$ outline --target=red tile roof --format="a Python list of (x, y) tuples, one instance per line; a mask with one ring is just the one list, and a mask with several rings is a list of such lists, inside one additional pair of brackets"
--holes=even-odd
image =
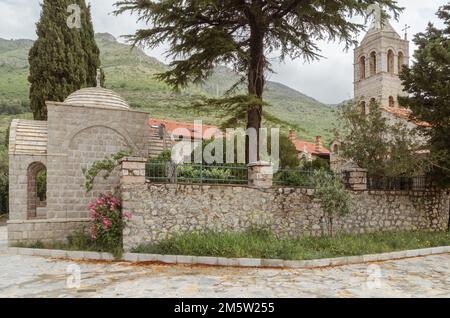
[(215, 136), (221, 136), (222, 134), (221, 130), (218, 127), (210, 125), (205, 125), (203, 124), (201, 128), (199, 127), (195, 127), (193, 122), (189, 123), (185, 122), (178, 122), (173, 120), (157, 119), (149, 119), (149, 126), (158, 126), (163, 123), (165, 126), (167, 131), (171, 133), (178, 129), (177, 135), (187, 137), (198, 139), (202, 138), (203, 139), (210, 139)]
[(293, 142), (298, 152), (306, 152), (315, 155), (330, 155), (330, 151), (329, 150), (322, 146), (319, 148), (320, 152), (316, 151), (316, 144), (311, 142), (295, 140)]
[(383, 107), (382, 107), (382, 111), (384, 111), (393, 115), (399, 118), (401, 118), (412, 122), (419, 126), (429, 127), (431, 126), (429, 123), (421, 121), (416, 120), (411, 116), (412, 112), (411, 110), (404, 108)]

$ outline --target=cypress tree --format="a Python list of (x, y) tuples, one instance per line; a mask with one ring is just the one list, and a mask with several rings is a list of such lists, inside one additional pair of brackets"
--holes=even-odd
[(67, 20), (71, 13), (66, 10), (74, 2), (69, 0), (60, 0), (56, 1), (44, 0), (42, 4), (42, 10), (40, 20), (37, 25), (37, 32), (38, 38), (29, 52), (30, 74), (28, 79), (31, 84), (30, 91), (30, 101), (31, 109), (36, 120), (47, 120), (47, 110), (45, 101), (56, 101), (61, 102), (74, 91), (87, 86), (95, 86), (96, 71), (100, 66), (99, 50), (95, 42), (94, 33), (91, 20), (90, 9), (83, 0), (77, 2), (81, 10), (81, 28), (70, 28), (67, 24)]

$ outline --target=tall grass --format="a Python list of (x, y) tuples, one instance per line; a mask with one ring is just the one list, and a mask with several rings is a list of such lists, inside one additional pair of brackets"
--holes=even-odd
[(339, 235), (333, 238), (302, 237), (297, 239), (287, 238), (278, 238), (269, 231), (259, 230), (251, 230), (246, 232), (237, 233), (208, 231), (180, 234), (156, 244), (145, 244), (135, 248), (132, 252), (142, 253), (180, 255), (209, 256), (236, 258), (260, 258), (294, 260), (304, 260), (370, 254), (450, 245), (450, 233), (446, 232), (392, 232), (368, 234), (355, 236), (349, 235)]

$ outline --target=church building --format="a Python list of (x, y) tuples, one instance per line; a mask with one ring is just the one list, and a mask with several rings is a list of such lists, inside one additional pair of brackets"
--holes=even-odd
[[(400, 36), (388, 21), (381, 22), (379, 17), (374, 19), (372, 24), (362, 41), (354, 50), (354, 102), (364, 113), (368, 114), (370, 110), (370, 104), (375, 102), (379, 104), (381, 108), (383, 116), (392, 124), (402, 124), (408, 129), (414, 129), (418, 126), (427, 126), (428, 123), (418, 122), (411, 118), (411, 112), (409, 109), (400, 107), (397, 97), (409, 95), (404, 90), (400, 76), (403, 67), (409, 65), (410, 56), (409, 49), (409, 42), (407, 38), (406, 27), (404, 38)], [(349, 162), (344, 164), (339, 154), (340, 146), (340, 142), (336, 139), (330, 146), (331, 151), (330, 160), (332, 169), (337, 171), (342, 169), (343, 165), (353, 165)]]

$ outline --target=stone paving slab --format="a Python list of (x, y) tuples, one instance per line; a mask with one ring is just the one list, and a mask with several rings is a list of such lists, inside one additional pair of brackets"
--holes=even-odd
[[(6, 255), (0, 253), (0, 297), (183, 297), (203, 298), (208, 297), (256, 297), (435, 297), (443, 297), (450, 298), (450, 254), (443, 254), (392, 261), (350, 265), (335, 267), (306, 269), (225, 268), (221, 267), (159, 264), (145, 265), (83, 261), (78, 262), (20, 255)], [(78, 273), (81, 280), (79, 286), (75, 284)]]

